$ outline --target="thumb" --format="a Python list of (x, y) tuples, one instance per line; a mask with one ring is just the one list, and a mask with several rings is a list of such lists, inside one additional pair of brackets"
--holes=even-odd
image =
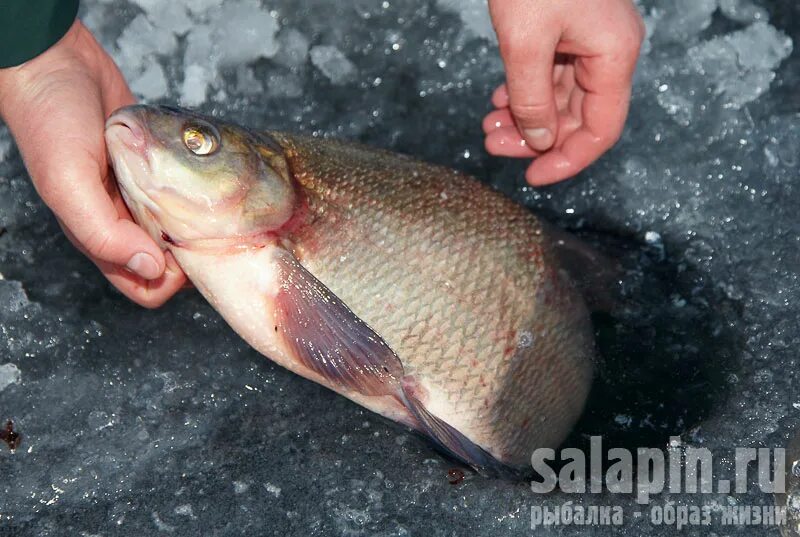
[(523, 46), (517, 45), (508, 48), (503, 54), (506, 71), (510, 110), (525, 141), (532, 150), (543, 152), (551, 148), (557, 138), (558, 117), (554, 93), (553, 75), (556, 41), (546, 42), (531, 37)]
[[(44, 200), (54, 212), (62, 226), (66, 229), (76, 245), (80, 249), (96, 263), (107, 263), (124, 267), (147, 280), (158, 279), (164, 272), (165, 262), (163, 253), (150, 236), (130, 219), (122, 203), (115, 203), (104, 186), (103, 179), (96, 162), (77, 161), (62, 168), (58, 174), (51, 174), (37, 182), (37, 188)], [(112, 190), (114, 185), (107, 185)]]
[(157, 247), (152, 239), (137, 225), (133, 221), (122, 218), (108, 221), (96, 220), (89, 226), (63, 223), (70, 231), (78, 245), (95, 262), (104, 262), (123, 267), (147, 280), (153, 280), (158, 278), (163, 274), (165, 265), (163, 252)]

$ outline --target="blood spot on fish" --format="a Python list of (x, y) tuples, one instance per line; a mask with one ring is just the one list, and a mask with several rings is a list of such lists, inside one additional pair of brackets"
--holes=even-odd
[(448, 482), (452, 485), (458, 485), (464, 480), (465, 476), (464, 472), (458, 468), (452, 468), (447, 471), (447, 476)]
[(528, 426), (530, 422), (530, 420), (529, 418), (525, 418), (522, 423), (521, 425), (523, 429), (526, 429)]
[(174, 241), (166, 232), (162, 231), (161, 234), (161, 239), (167, 243), (170, 244), (175, 245)]
[(8, 420), (6, 424), (4, 429), (0, 430), (0, 440), (4, 441), (12, 451), (16, 449), (21, 443), (22, 436), (18, 433), (14, 431), (14, 425), (12, 420)]

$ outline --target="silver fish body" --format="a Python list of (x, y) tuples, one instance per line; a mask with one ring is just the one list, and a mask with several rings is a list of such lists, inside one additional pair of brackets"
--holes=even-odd
[[(120, 110), (109, 120), (106, 138), (121, 189), (137, 221), (170, 250), (193, 283), (246, 341), (282, 366), (326, 386), (372, 410), (423, 432), (445, 450), (487, 474), (527, 466), (533, 449), (557, 446), (568, 434), (583, 409), (593, 375), (593, 333), (584, 301), (560, 264), (553, 238), (532, 213), (472, 178), (448, 169), (358, 145), (280, 133), (258, 133), (184, 111), (139, 106)], [(217, 148), (210, 154), (194, 155), (198, 131), (211, 137)]]

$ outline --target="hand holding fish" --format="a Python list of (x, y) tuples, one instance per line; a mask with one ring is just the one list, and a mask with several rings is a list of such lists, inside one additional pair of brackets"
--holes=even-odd
[(0, 115), (12, 132), (38, 193), (54, 213), (69, 239), (98, 266), (103, 273), (122, 293), (143, 306), (156, 307), (173, 295), (185, 283), (185, 276), (170, 255), (166, 256), (147, 233), (134, 223), (109, 174), (104, 137), (104, 120), (115, 109), (134, 102), (134, 98), (116, 65), (80, 21), (76, 21), (64, 37), (43, 53), (19, 66), (0, 69)]
[(551, 184), (573, 176), (597, 159), (620, 138), (628, 111), (633, 74), (645, 32), (641, 18), (632, 0), (572, 0), (553, 2), (538, 0), (488, 0), (507, 76), (506, 83), (497, 88), (491, 100), (495, 108), (483, 121), (486, 148), (491, 154), (535, 159), (526, 172), (526, 180), (533, 185)]

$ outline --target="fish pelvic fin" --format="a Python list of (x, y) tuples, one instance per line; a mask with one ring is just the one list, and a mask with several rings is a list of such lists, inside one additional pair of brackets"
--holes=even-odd
[(517, 477), (517, 471), (502, 463), (449, 424), (430, 413), (416, 394), (414, 377), (406, 376), (400, 359), (378, 334), (362, 320), (341, 300), (313, 275), (288, 251), (281, 249), (278, 253), (281, 274), (280, 287), (275, 302), (275, 330), (279, 332), (288, 348), (303, 365), (337, 386), (368, 396), (392, 396), (407, 408), (417, 425), (417, 429), (429, 437), (442, 451), (486, 476)]

